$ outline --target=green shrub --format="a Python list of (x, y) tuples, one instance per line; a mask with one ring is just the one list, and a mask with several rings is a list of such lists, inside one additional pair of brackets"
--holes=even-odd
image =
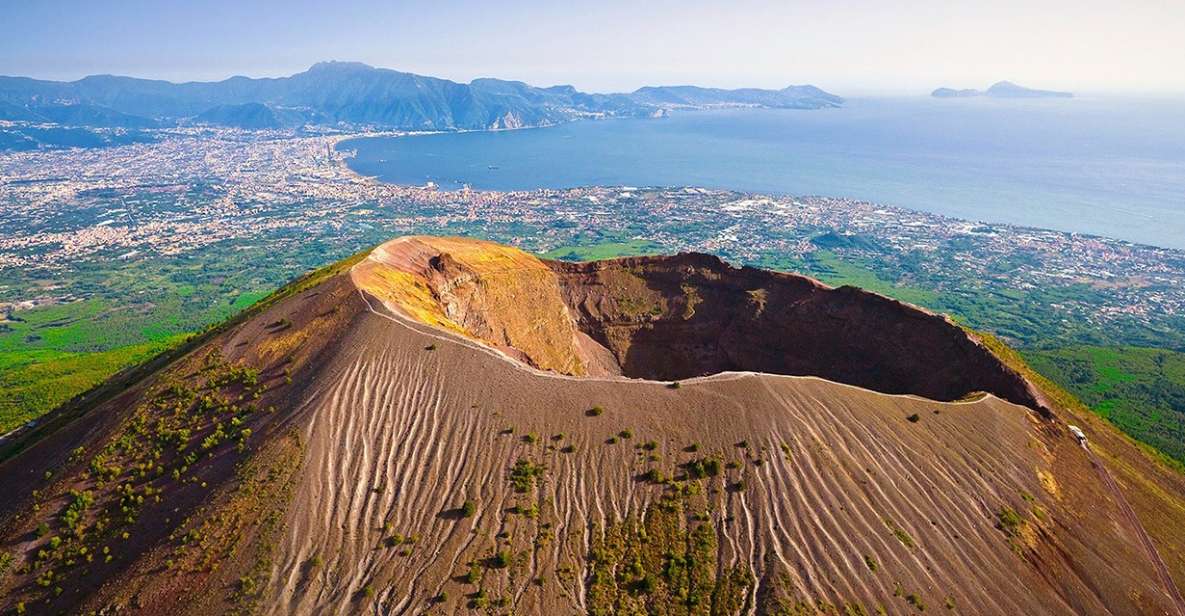
[(510, 479), (516, 492), (520, 493), (524, 493), (530, 490), (536, 478), (542, 475), (544, 468), (540, 465), (536, 465), (525, 459), (519, 459), (511, 470), (510, 475)]
[(897, 539), (907, 548), (914, 548), (916, 545), (911, 535), (899, 526), (893, 521), (886, 518), (883, 521)]
[[(528, 506), (514, 505), (509, 511), (514, 514), (518, 514), (530, 518), (536, 518), (538, 515), (538, 508), (534, 503)], [(509, 533), (500, 533), (500, 537), (502, 535), (509, 537)]]
[(717, 476), (720, 472), (720, 461), (713, 458), (706, 458), (691, 461), (684, 465), (690, 478), (699, 479), (705, 477), (712, 477)]
[(1020, 528), (1024, 525), (1024, 520), (1015, 510), (1007, 506), (1003, 506), (997, 514), (997, 528), (1003, 531), (1010, 536), (1016, 536), (1019, 532)]
[(630, 586), (631, 591), (637, 594), (650, 594), (655, 589), (655, 581), (651, 575), (646, 575), (635, 580)]

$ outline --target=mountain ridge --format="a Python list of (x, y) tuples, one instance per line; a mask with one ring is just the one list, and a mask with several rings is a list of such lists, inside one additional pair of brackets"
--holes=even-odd
[[(658, 115), (668, 109), (737, 105), (800, 109), (815, 109), (843, 105), (843, 99), (812, 86), (791, 86), (781, 90), (700, 88), (692, 86), (642, 88), (632, 93), (597, 94), (580, 92), (571, 86), (534, 87), (523, 82), (481, 77), (465, 83), (351, 62), (316, 62), (308, 70), (285, 77), (259, 78), (236, 76), (213, 82), (172, 82), (111, 75), (93, 75), (69, 82), (47, 81), (23, 77), (0, 77), (0, 119), (21, 119), (43, 107), (90, 106), (92, 114), (127, 118), (124, 127), (131, 128), (148, 123), (183, 124), (197, 117), (204, 123), (223, 118), (228, 108), (247, 105), (263, 105), (276, 117), (264, 124), (370, 127), (411, 130), (467, 130), (547, 125), (585, 117), (646, 117)], [(240, 126), (255, 121), (232, 115), (226, 117), (227, 126)]]

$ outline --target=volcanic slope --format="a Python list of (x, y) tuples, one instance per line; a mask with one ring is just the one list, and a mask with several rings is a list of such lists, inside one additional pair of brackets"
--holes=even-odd
[[(443, 613), (864, 614), (1181, 614), (1173, 578), (1183, 580), (1184, 481), (1105, 424), (1091, 420), (992, 341), (971, 335), (940, 316), (852, 288), (832, 289), (803, 277), (732, 267), (706, 255), (636, 258), (578, 264), (549, 262), (505, 246), (465, 239), (413, 237), (393, 241), (294, 283), (257, 308), (168, 356), (123, 375), (0, 444), (2, 609), (32, 613), (267, 614)], [(1082, 423), (1096, 452), (1078, 445), (1065, 422)]]

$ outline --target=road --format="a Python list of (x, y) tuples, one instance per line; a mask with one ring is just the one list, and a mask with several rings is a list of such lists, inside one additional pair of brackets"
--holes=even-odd
[(1124, 517), (1135, 531), (1154, 566), (1167, 594), (1175, 605), (1177, 616), (1185, 616), (1185, 601), (1169, 573), (1168, 569), (1135, 513), (1120, 489), (1118, 484), (1102, 462), (1084, 440), (1082, 444), (1103, 483), (1112, 494)]

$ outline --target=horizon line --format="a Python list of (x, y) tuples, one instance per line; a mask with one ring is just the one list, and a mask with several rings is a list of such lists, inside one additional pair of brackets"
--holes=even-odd
[[(775, 90), (797, 86), (814, 86), (831, 93), (835, 90), (847, 90), (845, 97), (928, 97), (933, 90), (940, 88), (962, 89), (966, 88), (985, 89), (994, 83), (1008, 81), (1032, 88), (1065, 87), (1061, 86), (1047, 86), (1026, 80), (1004, 77), (986, 84), (968, 85), (969, 80), (935, 83), (913, 87), (902, 86), (862, 85), (851, 81), (848, 86), (819, 86), (816, 82), (804, 81), (779, 86), (749, 85), (711, 85), (711, 79), (704, 82), (646, 82), (631, 89), (601, 89), (579, 87), (573, 81), (549, 83), (481, 74), (465, 80), (453, 77), (443, 77), (429, 73), (375, 65), (359, 60), (321, 60), (308, 65), (302, 69), (288, 69), (273, 71), (262, 70), (256, 73), (238, 72), (223, 76), (210, 75), (192, 78), (138, 74), (130, 72), (107, 72), (58, 74), (50, 73), (0, 74), (0, 78), (26, 79), (58, 83), (73, 83), (95, 77), (109, 77), (166, 82), (174, 85), (218, 83), (238, 78), (257, 80), (289, 78), (309, 71), (321, 64), (358, 65), (369, 69), (402, 73), (465, 85), (484, 79), (523, 83), (536, 88), (572, 87), (580, 91), (593, 94), (617, 94), (632, 93), (647, 87), (696, 87), (726, 90), (747, 89)], [(1185, 97), (1185, 89), (1113, 88), (1095, 85), (1071, 89), (1075, 95), (1168, 98)]]

